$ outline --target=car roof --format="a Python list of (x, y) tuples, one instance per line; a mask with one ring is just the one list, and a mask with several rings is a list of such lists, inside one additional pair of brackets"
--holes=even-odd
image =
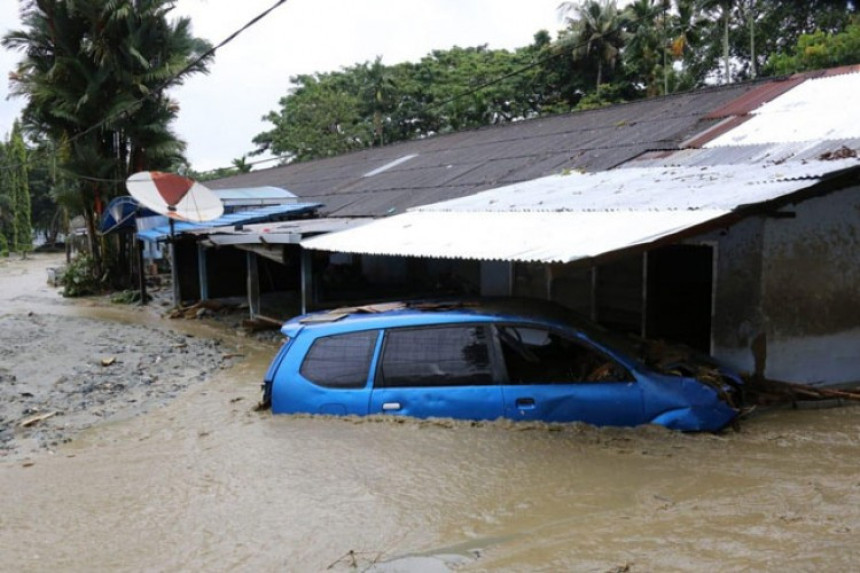
[(566, 308), (548, 301), (506, 297), (502, 298), (402, 301), (340, 308), (298, 316), (285, 323), (281, 330), (283, 334), (293, 337), (303, 330), (312, 330), (316, 336), (323, 336), (361, 330), (455, 323), (525, 321), (551, 326), (574, 327), (589, 330), (599, 327)]

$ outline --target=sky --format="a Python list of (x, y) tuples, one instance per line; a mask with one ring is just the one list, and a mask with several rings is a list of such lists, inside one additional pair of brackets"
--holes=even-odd
[[(278, 100), (289, 92), (291, 75), (331, 71), (381, 57), (385, 65), (418, 60), (432, 50), (488, 44), (490, 48), (512, 49), (530, 44), (536, 31), (547, 28), (553, 35), (561, 26), (557, 11), (559, 0), (289, 0), (217, 52), (209, 74), (192, 76), (185, 84), (169, 93), (180, 104), (180, 114), (172, 129), (188, 144), (186, 155), (193, 169), (200, 171), (230, 166), (232, 161), (254, 150), (252, 137), (273, 127), (261, 117), (279, 108)], [(193, 34), (217, 44), (272, 5), (276, 0), (178, 0), (170, 17), (190, 16)], [(0, 136), (5, 138), (24, 104), (23, 98), (8, 99), (8, 73), (13, 70), (21, 54), (0, 49)], [(18, 1), (0, 0), (0, 35), (20, 26)]]

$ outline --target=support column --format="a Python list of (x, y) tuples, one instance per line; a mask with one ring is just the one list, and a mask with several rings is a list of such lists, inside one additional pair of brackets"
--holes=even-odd
[(308, 250), (302, 249), (301, 252), (301, 313), (304, 314), (308, 312), (308, 303), (310, 299), (312, 291), (312, 261), (311, 254)]
[(181, 296), (179, 280), (177, 253), (175, 243), (175, 236), (174, 221), (171, 217), (169, 220), (170, 234), (170, 246), (169, 250), (171, 267), (171, 276), (173, 296), (173, 303), (174, 307), (179, 307), (181, 303)]
[(260, 312), (260, 296), (257, 255), (249, 250), (246, 254), (247, 262), (247, 285), (249, 309), (250, 313), (250, 318), (255, 318)]
[(146, 305), (147, 303), (146, 283), (144, 261), (144, 244), (142, 240), (135, 238), (137, 249), (137, 255), (140, 301), (140, 305)]
[(200, 294), (200, 300), (209, 300), (208, 287), (208, 280), (207, 259), (206, 255), (207, 251), (206, 247), (198, 243), (197, 247), (198, 251), (198, 270)]

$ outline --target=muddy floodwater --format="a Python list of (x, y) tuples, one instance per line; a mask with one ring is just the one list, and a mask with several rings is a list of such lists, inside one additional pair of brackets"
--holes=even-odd
[[(14, 459), (0, 459), (0, 570), (9, 571), (327, 571), (553, 571), (854, 570), (860, 562), (860, 407), (758, 411), (742, 422), (739, 431), (694, 436), (655, 428), (601, 429), (580, 425), (469, 424), (460, 422), (277, 416), (253, 411), (261, 379), (275, 348), (269, 344), (226, 340), (242, 346), (244, 359), (185, 389), (169, 402), (140, 415), (90, 427), (70, 442)], [(54, 313), (126, 323), (160, 324), (152, 313), (108, 311), (97, 305), (67, 303), (48, 290), (20, 293), (0, 313)]]

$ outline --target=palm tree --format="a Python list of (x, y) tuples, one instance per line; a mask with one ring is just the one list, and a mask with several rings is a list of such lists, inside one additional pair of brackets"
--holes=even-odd
[(597, 69), (596, 85), (598, 92), (603, 81), (603, 73), (604, 65), (614, 68), (627, 39), (624, 24), (625, 18), (618, 8), (615, 0), (585, 0), (581, 3), (571, 2), (562, 2), (557, 9), (570, 29), (560, 39), (562, 45), (573, 45), (574, 57), (580, 60), (592, 59), (596, 63)]
[(723, 53), (724, 75), (724, 82), (728, 84), (731, 80), (730, 59), (729, 48), (730, 50), (729, 38), (730, 22), (731, 16), (736, 0), (701, 0), (701, 9), (706, 12), (718, 12), (718, 19), (722, 24), (722, 41)]
[(383, 117), (386, 113), (391, 111), (393, 97), (397, 90), (396, 83), (390, 71), (382, 62), (381, 56), (377, 56), (372, 64), (363, 66), (363, 85), (360, 90), (360, 95), (364, 103), (369, 105), (370, 110), (372, 110), (374, 140), (378, 146), (384, 145), (384, 121)]
[(165, 95), (165, 90), (181, 84), (190, 75), (206, 71), (211, 58), (209, 43), (191, 36), (189, 19), (183, 17), (170, 23), (166, 18), (175, 3), (171, 0), (39, 0), (25, 5), (22, 15), (23, 28), (8, 33), (1, 39), (4, 47), (22, 52), (23, 58), (11, 78), (12, 94), (27, 98), (23, 116), (25, 128), (52, 141), (56, 147), (69, 150), (60, 168), (77, 180), (76, 186), (84, 201), (83, 215), (87, 223), (96, 270), (100, 274), (101, 248), (95, 237), (95, 222), (105, 202), (119, 193), (127, 176), (136, 170), (166, 168), (180, 158), (185, 146), (170, 129), (169, 124), (178, 114), (178, 106)]
[(663, 93), (668, 91), (665, 80), (667, 76), (667, 36), (666, 19), (669, 0), (636, 0), (625, 8), (623, 12), (629, 36), (624, 52), (625, 61), (645, 85), (647, 96), (654, 96), (660, 93), (658, 74), (662, 71), (664, 83)]

